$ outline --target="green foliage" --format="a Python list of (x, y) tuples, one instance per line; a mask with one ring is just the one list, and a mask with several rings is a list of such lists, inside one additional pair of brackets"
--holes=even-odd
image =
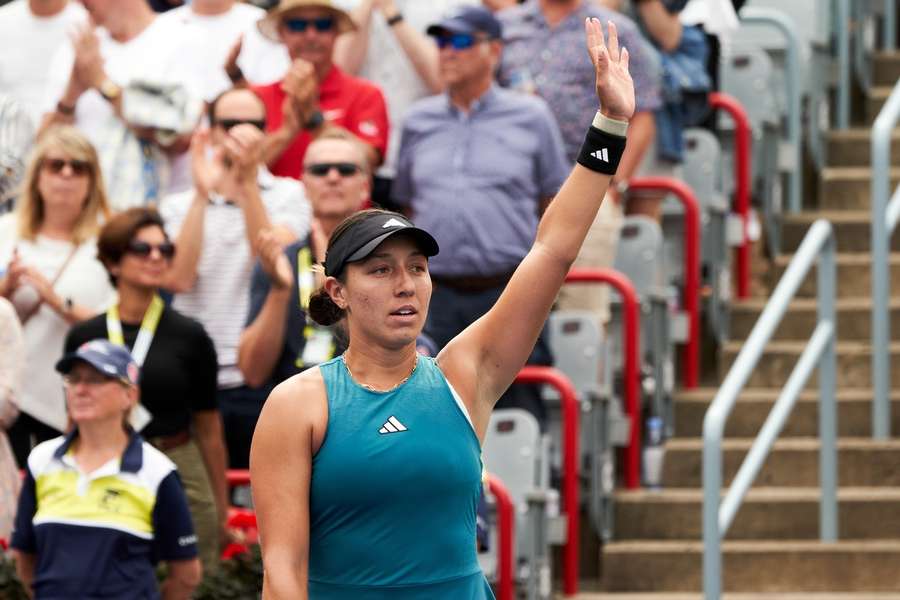
[(229, 560), (221, 562), (219, 569), (206, 575), (194, 595), (194, 600), (258, 600), (261, 596), (263, 577), (263, 570), (261, 554), (259, 546), (253, 545), (247, 553), (236, 556)]
[(10, 554), (0, 552), (0, 598), (7, 600), (28, 600), (28, 597), (23, 586), (17, 577), (15, 569), (15, 563)]

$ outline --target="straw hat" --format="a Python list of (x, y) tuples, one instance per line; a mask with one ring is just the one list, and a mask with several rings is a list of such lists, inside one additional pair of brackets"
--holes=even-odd
[(336, 22), (336, 30), (338, 34), (356, 30), (357, 26), (349, 14), (336, 6), (331, 0), (280, 0), (278, 5), (269, 10), (266, 16), (257, 22), (257, 28), (263, 36), (273, 41), (279, 42), (278, 28), (281, 20), (284, 15), (294, 10), (307, 7), (321, 8), (329, 11), (334, 15)]

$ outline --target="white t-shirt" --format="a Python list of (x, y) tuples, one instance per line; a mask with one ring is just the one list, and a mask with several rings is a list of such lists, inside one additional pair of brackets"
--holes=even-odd
[(26, 0), (15, 0), (0, 8), (0, 90), (16, 99), (25, 108), (35, 127), (39, 124), (46, 105), (44, 95), (46, 91), (48, 72), (52, 58), (60, 46), (68, 43), (68, 34), (77, 29), (78, 25), (86, 21), (86, 12), (80, 2), (70, 1), (59, 14), (49, 17), (36, 17), (31, 11)]
[[(176, 295), (173, 304), (176, 310), (201, 322), (213, 341), (216, 349), (219, 364), (218, 383), (220, 388), (236, 387), (243, 383), (243, 378), (237, 366), (237, 353), (239, 338), (245, 324), (249, 308), (251, 275), (255, 260), (248, 242), (242, 208), (220, 199), (211, 200), (205, 214), (202, 250), (197, 268), (196, 282), (190, 291)], [(259, 178), (262, 200), (271, 223), (285, 226), (301, 239), (309, 233), (311, 219), (311, 209), (302, 184), (294, 179), (273, 176), (266, 169), (261, 169)], [(164, 198), (159, 207), (170, 238), (176, 239), (192, 202), (194, 194), (191, 190)]]
[[(103, 27), (97, 30), (105, 71), (111, 80), (123, 87), (134, 81), (144, 81), (162, 84), (181, 84), (195, 98), (201, 97), (191, 74), (195, 72), (193, 64), (197, 57), (197, 43), (190, 27), (175, 21), (156, 18), (138, 36), (125, 43), (118, 43)], [(111, 105), (93, 88), (83, 94), (76, 105), (75, 124), (94, 143), (99, 155), (111, 208), (117, 211), (144, 204), (143, 160), (135, 137), (115, 114)], [(43, 112), (52, 112), (65, 91), (74, 60), (72, 44), (65, 44), (57, 52), (51, 65), (47, 91), (44, 98)], [(191, 188), (189, 156), (186, 152), (172, 159), (160, 158), (157, 162), (163, 184), (162, 195)]]
[[(71, 326), (52, 309), (44, 303), (24, 325), (26, 352), (25, 376), (18, 403), (20, 409), (36, 419), (61, 431), (66, 427), (67, 419), (61, 378), (55, 371), (55, 363), (62, 355), (65, 338)], [(115, 298), (115, 292), (110, 283), (105, 269), (98, 259), (95, 239), (80, 245), (53, 287), (61, 298), (71, 298), (74, 304), (96, 309), (97, 313), (104, 311)], [(16, 214), (7, 214), (0, 218), (0, 266), (5, 272), (15, 247), (23, 264), (35, 267), (48, 281), (53, 281), (72, 251), (71, 243), (39, 236), (34, 241), (18, 240)], [(29, 287), (20, 287), (11, 299), (17, 309), (26, 309), (37, 300), (37, 293)]]
[(238, 64), (247, 80), (254, 85), (267, 84), (282, 79), (290, 65), (290, 58), (284, 46), (264, 38), (257, 30), (256, 22), (265, 15), (265, 11), (257, 7), (237, 2), (227, 13), (212, 16), (198, 15), (188, 6), (183, 6), (164, 13), (158, 18), (163, 21), (174, 21), (193, 26), (196, 32), (199, 56), (192, 63), (196, 70), (191, 74), (207, 103), (232, 86), (223, 68), (227, 55), (238, 38), (243, 34), (244, 38)]
[[(403, 122), (409, 106), (417, 100), (432, 94), (417, 72), (379, 10), (375, 9), (372, 14), (370, 30), (369, 46), (358, 76), (371, 81), (382, 90), (386, 98), (391, 126), (387, 156), (378, 174), (390, 178), (394, 176), (396, 162)], [(437, 22), (454, 9), (461, 6), (481, 4), (478, 0), (433, 0), (426, 2), (419, 0), (397, 0), (397, 6), (408, 24), (424, 34), (428, 26)], [(336, 4), (349, 11), (355, 9), (360, 0), (338, 0)]]

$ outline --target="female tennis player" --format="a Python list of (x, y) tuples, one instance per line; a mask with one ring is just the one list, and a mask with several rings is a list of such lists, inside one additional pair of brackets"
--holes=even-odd
[(435, 360), (418, 355), (414, 345), (426, 319), (432, 288), (427, 259), (439, 252), (434, 238), (399, 214), (376, 210), (363, 211), (347, 219), (332, 234), (326, 254), (324, 287), (310, 300), (310, 316), (327, 326), (344, 318), (350, 345), (343, 355), (293, 377), (276, 387), (268, 398), (255, 433), (250, 459), (254, 501), (258, 516), (265, 573), (263, 596), (266, 600), (477, 600), (494, 598), (476, 560), (475, 525), (482, 470), (480, 451), (493, 406), (524, 364), (596, 214), (625, 147), (625, 131), (635, 105), (626, 49), (619, 50), (615, 25), (608, 22), (609, 44), (605, 42), (600, 22), (593, 18), (585, 23), (588, 51), (596, 69), (596, 87), (601, 108), (589, 129), (576, 166), (541, 220), (535, 242), (493, 309), (450, 342)]

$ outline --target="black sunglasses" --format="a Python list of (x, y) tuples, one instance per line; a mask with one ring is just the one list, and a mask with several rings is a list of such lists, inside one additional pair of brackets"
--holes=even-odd
[(284, 26), (290, 31), (296, 33), (305, 32), (311, 24), (318, 33), (331, 31), (336, 21), (331, 16), (311, 19), (301, 18), (290, 18), (283, 21)]
[(70, 160), (62, 159), (44, 159), (42, 165), (54, 174), (58, 174), (62, 172), (66, 165), (70, 167), (73, 174), (77, 176), (85, 175), (91, 173), (91, 166), (89, 162), (75, 159)]
[(266, 121), (263, 119), (256, 120), (252, 119), (216, 119), (215, 125), (221, 127), (229, 132), (232, 128), (242, 124), (249, 124), (254, 126), (259, 130), (264, 131), (266, 126)]
[(305, 172), (315, 176), (323, 177), (327, 175), (332, 169), (336, 169), (340, 176), (347, 177), (354, 175), (362, 171), (361, 167), (355, 164), (346, 162), (341, 162), (337, 163), (316, 163), (305, 166)]
[(174, 243), (167, 241), (156, 245), (137, 240), (129, 242), (127, 250), (130, 253), (143, 258), (149, 257), (155, 248), (163, 258), (168, 260), (174, 257), (176, 249)]

